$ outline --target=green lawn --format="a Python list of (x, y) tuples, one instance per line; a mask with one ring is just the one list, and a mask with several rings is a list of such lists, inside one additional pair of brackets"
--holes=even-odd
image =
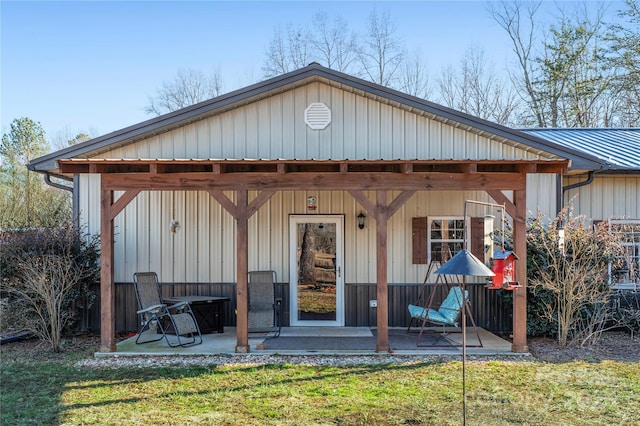
[[(175, 367), (99, 369), (77, 368), (71, 361), (47, 362), (3, 362), (1, 370), (1, 425), (42, 424), (114, 424), (122, 425), (151, 424), (211, 424), (246, 425), (283, 424), (309, 425), (462, 424), (461, 362), (457, 361), (434, 363), (367, 365), (344, 367), (317, 367), (294, 365)], [(564, 363), (475, 361), (467, 363), (467, 423), (475, 425), (507, 424), (542, 425), (637, 424), (640, 414), (640, 363), (602, 362), (598, 363), (574, 362)]]

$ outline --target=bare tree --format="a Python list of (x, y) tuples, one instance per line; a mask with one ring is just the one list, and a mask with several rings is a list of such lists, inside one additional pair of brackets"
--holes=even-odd
[(208, 75), (201, 71), (190, 69), (178, 71), (176, 77), (171, 81), (164, 81), (155, 96), (149, 98), (149, 103), (145, 108), (145, 112), (159, 116), (166, 113), (177, 110), (220, 95), (222, 92), (222, 79), (219, 69)]
[(560, 17), (546, 29), (542, 27), (537, 17), (541, 3), (504, 2), (490, 4), (489, 14), (506, 32), (511, 40), (517, 63), (518, 70), (512, 73), (512, 79), (529, 107), (529, 116), (525, 118), (525, 125), (533, 124), (542, 127), (590, 127), (608, 125), (616, 105), (611, 102), (611, 83), (615, 77), (604, 58), (607, 48), (604, 42), (604, 6), (594, 7), (585, 4), (573, 4), (574, 10), (569, 13), (559, 9)]
[(534, 47), (537, 37), (535, 16), (542, 2), (537, 2), (511, 2), (489, 3), (489, 13), (491, 17), (499, 26), (503, 28), (511, 40), (519, 69), (517, 73), (512, 73), (512, 79), (521, 94), (525, 94), (522, 99), (528, 102), (536, 125), (540, 127), (545, 127), (545, 123), (541, 101), (535, 87), (535, 83), (537, 76)]
[(389, 87), (393, 86), (397, 77), (397, 73), (401, 66), (406, 56), (406, 51), (402, 42), (397, 32), (397, 25), (391, 21), (390, 15), (387, 13), (378, 14), (375, 10), (370, 14), (368, 28), (362, 44), (358, 52), (358, 56), (362, 69), (361, 73), (366, 78), (375, 83)]
[(552, 127), (564, 126), (569, 127), (591, 127), (602, 125), (606, 120), (602, 115), (599, 101), (608, 90), (611, 80), (604, 58), (604, 49), (601, 40), (603, 31), (602, 20), (602, 9), (597, 9), (592, 18), (587, 11), (579, 11), (573, 16), (563, 15), (558, 23), (551, 26), (542, 57), (538, 59), (541, 78), (538, 91), (545, 99), (547, 122)]
[(514, 123), (517, 110), (519, 105), (517, 95), (510, 85), (498, 78), (493, 66), (487, 63), (486, 55), (483, 49), (476, 47), (469, 47), (456, 70), (451, 66), (444, 68), (438, 81), (438, 85), (442, 102), (447, 106), (478, 117), (496, 122), (500, 124), (509, 125)]
[(284, 31), (279, 25), (274, 31), (274, 35), (270, 42), (262, 68), (265, 77), (271, 77), (283, 74), (305, 66), (312, 62), (311, 51), (311, 39), (310, 32), (304, 28), (289, 23)]
[(433, 89), (427, 69), (426, 65), (422, 59), (422, 55), (419, 51), (415, 51), (412, 55), (409, 55), (403, 63), (403, 65), (399, 74), (399, 90), (411, 95), (419, 97), (424, 99), (428, 99), (432, 97)]
[(640, 2), (636, 0), (625, 0), (626, 10), (619, 11), (619, 16), (627, 21), (627, 25), (614, 25), (610, 26), (607, 38), (611, 43), (610, 62), (617, 72), (612, 91), (612, 96), (608, 97), (609, 101), (616, 102), (616, 107), (611, 117), (612, 126), (629, 127), (640, 127)]
[(329, 68), (337, 70), (341, 72), (349, 72), (350, 68), (357, 57), (357, 43), (355, 34), (350, 32), (346, 21), (342, 17), (337, 16), (330, 22), (326, 13), (318, 12), (313, 16), (313, 31), (311, 34), (310, 41), (315, 53), (318, 57), (320, 62)]
[(93, 130), (89, 132), (80, 131), (78, 132), (73, 132), (70, 128), (66, 127), (65, 128), (57, 132), (50, 142), (50, 144), (54, 150), (58, 150), (90, 140), (95, 136), (90, 135), (95, 133)]

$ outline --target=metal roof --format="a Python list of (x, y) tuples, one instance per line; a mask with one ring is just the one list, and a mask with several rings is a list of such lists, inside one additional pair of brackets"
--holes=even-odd
[(32, 160), (28, 166), (31, 171), (49, 172), (56, 170), (56, 160), (87, 156), (128, 144), (149, 136), (176, 128), (228, 109), (237, 107), (264, 97), (289, 90), (294, 87), (314, 81), (325, 81), (345, 89), (349, 89), (393, 102), (425, 113), (446, 123), (453, 123), (473, 129), (478, 133), (491, 135), (521, 144), (537, 150), (571, 160), (571, 168), (576, 169), (601, 170), (607, 163), (590, 154), (540, 138), (533, 134), (529, 134), (463, 113), (459, 111), (370, 82), (313, 63), (305, 67), (179, 110), (154, 118)]
[(538, 129), (521, 129), (524, 133), (548, 140), (554, 143), (595, 156), (609, 163), (609, 170), (640, 170), (640, 128), (573, 128), (569, 129), (551, 128), (542, 128)]

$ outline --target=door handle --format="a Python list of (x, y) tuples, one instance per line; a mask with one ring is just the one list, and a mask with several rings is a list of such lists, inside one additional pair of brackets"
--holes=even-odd
[(341, 268), (339, 265), (337, 268), (337, 275), (339, 279), (341, 276)]

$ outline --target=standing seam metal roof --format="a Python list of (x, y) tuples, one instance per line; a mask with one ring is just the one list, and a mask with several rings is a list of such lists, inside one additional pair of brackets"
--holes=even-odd
[(640, 170), (640, 128), (573, 128), (569, 129), (551, 128), (541, 128), (539, 129), (521, 129), (525, 133), (542, 138), (557, 144), (595, 156), (607, 162), (610, 170)]

